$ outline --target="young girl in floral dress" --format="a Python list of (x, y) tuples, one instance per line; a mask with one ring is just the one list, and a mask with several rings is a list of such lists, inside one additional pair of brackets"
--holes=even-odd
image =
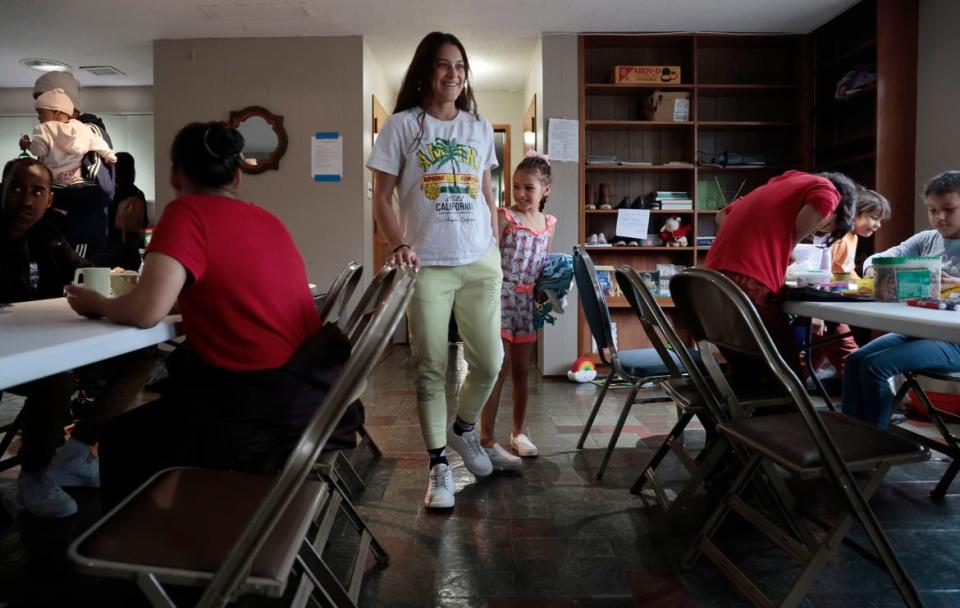
[(521, 466), (521, 459), (503, 448), (495, 439), (495, 424), (503, 384), (509, 372), (513, 384), (513, 421), (510, 445), (520, 457), (535, 457), (540, 453), (526, 432), (525, 417), (528, 393), (527, 382), (529, 361), (537, 338), (537, 331), (534, 325), (534, 286), (541, 272), (549, 251), (557, 218), (541, 213), (551, 190), (551, 169), (547, 156), (529, 151), (526, 158), (516, 167), (513, 178), (514, 206), (498, 210), (503, 281), (501, 296), (501, 333), (505, 354), (504, 362), (495, 386), (481, 413), (480, 426), (480, 440), (494, 467), (509, 469)]

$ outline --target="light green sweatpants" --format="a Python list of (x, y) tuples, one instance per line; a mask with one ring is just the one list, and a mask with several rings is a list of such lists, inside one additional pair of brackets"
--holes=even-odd
[(451, 309), (455, 316), (463, 343), (468, 372), (461, 390), (457, 415), (466, 423), (475, 423), (496, 381), (502, 364), (503, 352), (500, 336), (501, 315), (500, 306), (502, 275), (499, 250), (496, 246), (490, 248), (482, 258), (471, 264), (460, 266), (424, 267), (419, 270), (413, 297), (407, 311), (418, 374), (416, 384), (420, 424), (427, 450), (446, 446), (447, 407), (445, 385), (448, 360), (448, 331)]

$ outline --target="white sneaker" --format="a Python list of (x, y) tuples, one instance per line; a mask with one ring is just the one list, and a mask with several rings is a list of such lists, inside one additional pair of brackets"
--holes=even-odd
[(521, 434), (515, 436), (511, 435), (511, 439), (510, 443), (512, 448), (522, 457), (536, 457), (539, 453), (537, 446), (535, 446), (526, 434), (521, 433)]
[(444, 464), (438, 464), (430, 469), (429, 482), (427, 492), (424, 501), (426, 507), (432, 509), (442, 509), (454, 507), (454, 497), (455, 487), (452, 474), (448, 465)]
[(55, 453), (48, 470), (51, 477), (62, 487), (87, 487), (100, 488), (99, 462), (87, 444), (71, 438)]
[(448, 432), (448, 446), (457, 452), (461, 457), (467, 469), (477, 477), (486, 477), (492, 473), (493, 466), (488, 455), (480, 444), (476, 426), (473, 430), (464, 432), (458, 436), (452, 429)]
[(522, 468), (522, 459), (506, 451), (499, 443), (495, 443), (493, 447), (489, 448), (484, 447), (484, 449), (490, 459), (492, 464), (495, 469), (508, 470), (517, 470)]
[(586, 242), (585, 244), (589, 246), (592, 245), (596, 245), (598, 241), (598, 239), (597, 234), (592, 234), (587, 237)]
[(65, 518), (74, 515), (78, 509), (77, 504), (73, 498), (62, 489), (49, 473), (46, 468), (32, 473), (21, 472), (18, 478), (18, 492), (21, 503), (26, 511), (37, 517), (53, 519)]

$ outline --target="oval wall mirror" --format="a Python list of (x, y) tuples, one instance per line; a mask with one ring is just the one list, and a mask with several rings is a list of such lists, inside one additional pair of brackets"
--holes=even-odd
[(283, 117), (274, 114), (260, 106), (250, 106), (230, 113), (229, 125), (239, 131), (243, 136), (245, 142), (243, 152), (244, 160), (240, 167), (241, 171), (252, 174), (261, 173), (268, 170), (279, 170), (279, 159), (284, 155), (287, 147), (287, 135), (283, 125)]

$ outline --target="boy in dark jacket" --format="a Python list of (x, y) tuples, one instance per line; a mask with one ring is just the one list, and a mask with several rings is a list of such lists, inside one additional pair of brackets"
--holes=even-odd
[[(69, 516), (77, 511), (76, 501), (63, 490), (63, 486), (99, 486), (99, 464), (89, 447), (98, 441), (101, 424), (128, 407), (145, 382), (152, 368), (151, 351), (146, 349), (68, 372), (60, 373), (9, 390), (28, 397), (22, 415), (21, 473), (18, 479), (19, 494), (25, 510), (37, 516), (56, 518)], [(61, 297), (64, 286), (72, 281), (76, 268), (91, 265), (78, 255), (45, 217), (53, 201), (52, 176), (46, 166), (34, 159), (20, 158), (7, 163), (3, 170), (0, 197), (0, 302), (20, 302)], [(86, 407), (69, 440), (64, 444), (64, 426), (70, 419), (71, 399), (79, 381), (86, 386), (104, 382), (92, 404)]]

